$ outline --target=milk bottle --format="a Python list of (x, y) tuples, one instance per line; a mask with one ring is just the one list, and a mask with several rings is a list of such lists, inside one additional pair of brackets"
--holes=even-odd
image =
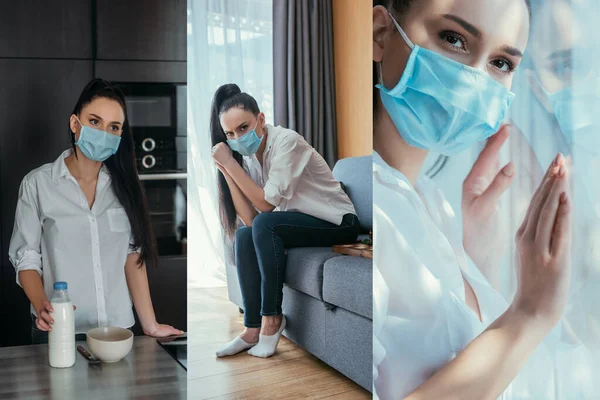
[(50, 301), (54, 311), (50, 315), (55, 320), (51, 330), (48, 334), (49, 358), (50, 367), (61, 368), (74, 366), (76, 354), (74, 319), (74, 312), (73, 307), (68, 295), (66, 282), (54, 282), (54, 291)]

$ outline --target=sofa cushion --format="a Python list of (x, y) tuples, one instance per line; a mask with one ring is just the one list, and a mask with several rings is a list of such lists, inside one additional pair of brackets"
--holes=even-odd
[(288, 250), (284, 283), (293, 288), (306, 294), (316, 298), (322, 301), (323, 267), (324, 264), (328, 259), (342, 257), (339, 253), (333, 253), (330, 247), (307, 247), (305, 248), (293, 248)]
[(353, 203), (360, 221), (361, 228), (365, 233), (372, 229), (372, 156), (346, 158), (338, 161), (333, 170), (334, 178), (343, 183), (344, 189)]
[(372, 259), (362, 257), (348, 256), (336, 257), (325, 262), (323, 272), (323, 300), (328, 303), (340, 307), (358, 314), (370, 319), (372, 319)]

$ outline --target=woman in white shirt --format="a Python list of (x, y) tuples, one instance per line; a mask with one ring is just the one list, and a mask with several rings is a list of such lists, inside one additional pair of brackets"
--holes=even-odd
[[(341, 186), (334, 178), (325, 160), (297, 133), (291, 130), (266, 124), (264, 114), (260, 111), (256, 100), (232, 83), (220, 87), (214, 95), (211, 118), (211, 130), (214, 160), (219, 170), (220, 206), (223, 226), (227, 234), (235, 236), (236, 263), (244, 305), (244, 332), (217, 351), (217, 356), (228, 356), (249, 349), (248, 354), (259, 357), (268, 357), (274, 354), (279, 339), (285, 327), (285, 319), (282, 314), (282, 294), (285, 263), (285, 249), (293, 247), (320, 247), (354, 242), (359, 234), (359, 222), (353, 205)], [(238, 216), (245, 227), (237, 229)]]
[[(500, 128), (513, 96), (509, 91), (515, 70), (527, 45), (530, 13), (528, 1), (523, 0), (375, 0), (373, 11), (373, 50), (375, 90), (374, 149), (374, 394), (383, 399), (532, 399), (551, 399), (556, 394), (552, 369), (544, 368), (523, 376), (523, 367), (535, 351), (536, 366), (550, 365), (551, 356), (540, 344), (560, 319), (567, 297), (570, 269), (570, 202), (567, 183), (568, 171), (562, 156), (557, 156), (532, 199), (525, 219), (516, 235), (519, 263), (517, 292), (510, 306), (490, 285), (467, 255), (450, 205), (428, 179), (419, 179), (428, 151), (453, 155), (496, 133)], [(509, 185), (514, 171), (511, 163), (498, 172), (493, 162), (508, 134), (503, 128), (487, 144), (466, 180), (463, 189), (463, 215), (480, 225), (479, 231), (465, 232), (464, 242), (475, 241), (478, 247), (468, 254), (477, 262), (484, 263), (493, 249), (484, 241), (467, 235), (485, 235), (485, 224), (496, 211), (497, 200)], [(528, 392), (506, 389), (517, 375), (529, 381)], [(491, 182), (480, 179), (492, 171), (495, 176)]]
[(62, 153), (54, 163), (46, 164), (30, 172), (22, 181), (19, 192), (14, 227), (9, 250), (9, 257), (16, 270), (17, 282), (23, 288), (31, 303), (33, 323), (33, 343), (47, 342), (47, 331), (52, 329), (52, 307), (49, 301), (55, 281), (67, 281), (70, 298), (75, 306), (75, 331), (81, 339), (89, 329), (100, 326), (132, 327), (135, 322), (132, 310), (132, 300), (145, 334), (158, 337), (183, 334), (180, 330), (156, 322), (148, 286), (146, 266), (156, 266), (158, 259), (155, 240), (152, 234), (146, 200), (137, 174), (133, 138), (128, 124), (125, 100), (122, 93), (105, 80), (93, 79), (83, 90), (69, 119), (69, 131), (73, 148)]

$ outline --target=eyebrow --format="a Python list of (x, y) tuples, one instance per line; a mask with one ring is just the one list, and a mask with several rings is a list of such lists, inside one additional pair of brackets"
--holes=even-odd
[[(98, 115), (91, 113), (89, 115), (94, 117), (100, 120), (103, 120), (103, 118)], [(109, 123), (113, 124), (117, 124), (122, 125), (122, 123), (118, 121), (113, 121)]]
[(562, 50), (559, 50), (552, 53), (547, 56), (548, 61), (549, 60), (554, 60), (564, 58), (570, 58), (572, 57), (573, 49), (566, 49)]
[[(235, 129), (236, 130), (240, 129), (243, 125), (247, 125), (248, 123), (247, 121), (243, 121), (242, 123), (238, 125)], [(225, 131), (226, 136), (228, 134), (234, 133), (235, 132), (229, 131)]]
[[(465, 30), (477, 38), (481, 38), (482, 34), (480, 30), (476, 27), (463, 19), (455, 15), (449, 14), (444, 14), (443, 17), (447, 19), (451, 20), (457, 23), (462, 26)], [(511, 46), (505, 45), (500, 50), (512, 56), (523, 58), (523, 54), (520, 50), (516, 48)]]
[(455, 15), (449, 14), (443, 14), (442, 16), (447, 19), (455, 22), (462, 26), (466, 31), (477, 38), (481, 38), (482, 34), (480, 30), (476, 27), (463, 19)]
[(506, 45), (502, 47), (501, 48), (500, 50), (512, 56), (518, 57), (521, 58), (523, 57), (523, 53), (518, 49), (514, 47)]

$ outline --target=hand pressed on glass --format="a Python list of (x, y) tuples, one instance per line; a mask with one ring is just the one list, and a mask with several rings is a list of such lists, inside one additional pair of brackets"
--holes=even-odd
[(514, 175), (514, 167), (512, 162), (499, 169), (499, 151), (509, 137), (510, 125), (504, 125), (499, 132), (490, 138), (483, 149), (463, 184), (462, 200), (463, 240), (465, 251), (491, 282), (490, 277), (493, 273), (493, 269), (498, 267), (505, 246), (502, 224), (499, 211), (499, 199), (512, 183)]
[(559, 154), (553, 162), (533, 197), (523, 222), (516, 234), (518, 269), (518, 286), (513, 305), (529, 316), (539, 317), (553, 326), (560, 318), (566, 304), (570, 279), (571, 261), (570, 255), (571, 235), (571, 204), (569, 198), (569, 169), (563, 156)]

